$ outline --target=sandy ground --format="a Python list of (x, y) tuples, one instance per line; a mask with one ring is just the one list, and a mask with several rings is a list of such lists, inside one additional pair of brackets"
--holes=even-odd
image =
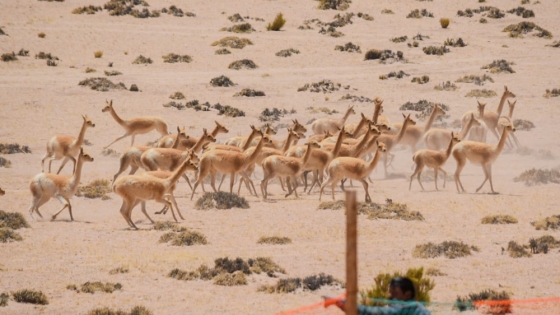
[[(256, 287), (277, 281), (265, 276), (250, 276), (248, 286), (220, 287), (208, 281), (178, 281), (165, 276), (173, 268), (191, 270), (220, 258), (269, 256), (295, 278), (323, 272), (344, 280), (345, 223), (343, 211), (318, 210), (318, 191), (285, 199), (276, 181), (268, 187), (273, 195), (268, 203), (241, 190), (251, 209), (195, 211), (188, 186), (181, 180), (176, 194), (186, 219), (181, 225), (205, 234), (210, 244), (202, 246), (178, 247), (157, 243), (160, 235), (136, 208), (132, 217), (142, 230), (130, 231), (119, 213), (121, 198), (111, 192), (109, 200), (72, 198), (75, 222), (70, 222), (67, 211), (54, 222), (44, 220), (32, 221), (27, 211), (32, 198), (27, 183), (39, 171), (47, 140), (56, 134), (77, 135), (82, 121), (79, 115), (88, 114), (97, 125), (85, 135), (92, 145), (85, 147), (96, 159), (85, 165), (81, 182), (111, 178), (118, 167), (118, 157), (101, 155), (102, 147), (124, 132), (108, 114), (100, 112), (108, 98), (121, 116), (157, 115), (163, 117), (171, 127), (187, 125), (189, 134), (198, 136), (217, 119), (231, 130), (217, 137), (220, 143), (233, 136), (248, 134), (250, 124), (261, 125), (257, 118), (262, 109), (276, 107), (297, 110), (277, 123), (306, 122), (323, 114), (311, 114), (306, 107), (325, 107), (343, 112), (349, 104), (370, 117), (373, 104), (338, 100), (345, 94), (384, 98), (385, 114), (394, 122), (402, 120), (399, 105), (424, 99), (449, 105), (449, 123), (476, 107), (476, 99), (463, 96), (473, 88), (488, 88), (499, 94), (487, 100), (490, 111), (496, 109), (504, 84), (518, 96), (515, 117), (533, 121), (537, 128), (516, 133), (523, 147), (532, 150), (532, 154), (520, 154), (515, 150), (505, 150), (493, 166), (495, 196), (486, 185), (477, 195), (474, 191), (484, 178), (480, 167), (468, 164), (461, 176), (468, 194), (457, 194), (453, 182), (437, 193), (429, 181), (423, 193), (415, 182), (409, 192), (407, 177), (412, 173), (410, 149), (397, 149), (392, 179), (384, 179), (382, 168), (373, 172), (370, 192), (374, 202), (383, 203), (387, 197), (423, 214), (425, 221), (369, 220), (359, 217), (359, 287), (370, 287), (376, 274), (421, 266), (438, 268), (447, 275), (434, 278), (433, 301), (452, 302), (456, 296), (486, 289), (506, 290), (516, 299), (557, 296), (560, 291), (559, 252), (516, 260), (501, 252), (510, 240), (527, 243), (529, 238), (550, 234), (558, 238), (558, 231), (536, 231), (529, 222), (558, 213), (557, 184), (527, 187), (512, 180), (527, 168), (557, 168), (560, 146), (553, 132), (558, 131), (559, 98), (544, 99), (545, 89), (558, 88), (558, 48), (544, 47), (553, 41), (528, 35), (514, 40), (500, 30), (525, 19), (511, 14), (479, 24), (480, 15), (470, 18), (456, 16), (457, 10), (479, 7), (478, 1), (353, 1), (347, 12), (371, 14), (374, 22), (353, 17), (353, 24), (337, 29), (346, 35), (340, 39), (318, 34), (318, 30), (297, 30), (304, 20), (316, 18), (328, 23), (338, 11), (316, 10), (317, 1), (179, 1), (149, 0), (151, 10), (174, 5), (197, 16), (180, 18), (165, 14), (158, 18), (112, 17), (105, 11), (92, 15), (70, 14), (77, 6), (104, 4), (101, 0), (52, 2), (2, 0), (0, 27), (10, 36), (0, 36), (0, 54), (26, 48), (31, 54), (14, 62), (0, 62), (0, 142), (28, 145), (33, 154), (2, 155), (13, 163), (11, 168), (0, 168), (0, 186), (8, 192), (0, 200), (0, 210), (24, 213), (32, 228), (19, 230), (24, 241), (0, 245), (0, 293), (27, 288), (44, 291), (51, 303), (45, 307), (11, 302), (0, 314), (84, 314), (98, 306), (127, 309), (142, 304), (158, 314), (270, 314), (318, 302), (322, 294), (339, 295), (343, 290), (332, 288), (283, 295), (259, 293)], [(213, 41), (235, 34), (218, 31), (233, 24), (226, 18), (235, 13), (263, 18), (268, 22), (248, 20), (257, 31), (243, 36), (255, 44), (227, 55), (215, 55)], [(463, 259), (416, 259), (410, 254), (416, 244), (446, 240), (462, 241), (479, 247), (481, 251)], [(482, 87), (458, 82), (459, 89), (452, 92), (435, 91), (433, 85), (467, 75), (487, 73), (479, 68), (499, 58), (515, 62), (515, 74), (491, 74), (495, 82)], [(162, 106), (176, 90), (185, 94), (186, 99), (234, 106), (246, 111), (246, 118), (218, 117), (216, 111), (179, 110)], [(388, 65), (363, 60), (365, 55), (335, 51), (334, 47), (351, 41), (365, 51), (372, 48), (402, 50), (408, 62)], [(124, 74), (109, 80), (137, 85), (142, 92), (117, 91), (99, 92), (77, 85), (84, 78), (103, 76), (103, 70), (118, 70)], [(540, 4), (524, 5), (537, 15), (531, 20), (556, 35), (560, 34), (559, 2), (542, 0)], [(89, 281), (121, 282), (124, 290), (113, 293), (77, 294), (65, 286)], [(442, 44), (444, 39), (461, 37), (469, 45), (440, 57), (423, 54), (421, 47)], [(298, 92), (296, 88), (325, 78), (351, 87), (330, 94)], [(519, 219), (518, 225), (481, 225), (482, 216), (507, 213)], [(416, 48), (391, 42), (390, 38), (407, 35), (409, 39), (418, 33), (431, 36)], [(281, 32), (266, 32), (266, 24), (280, 11), (288, 21)], [(287, 245), (256, 245), (261, 236), (288, 236), (294, 243)], [(171, 52), (193, 56), (192, 63), (165, 64), (160, 57)], [(253, 70), (230, 70), (228, 63), (245, 58), (253, 60), (260, 68)], [(61, 58), (57, 67), (50, 67), (33, 56), (41, 50)], [(209, 79), (224, 74), (238, 84), (227, 88), (211, 87)], [(265, 91), (265, 98), (231, 97), (244, 87)], [(518, 6), (520, 1), (490, 0), (486, 3), (506, 11)], [(436, 18), (406, 19), (406, 15), (415, 8), (431, 11)], [(412, 75), (402, 80), (378, 80), (379, 75), (402, 70)], [(53, 199), (41, 208), (47, 217), (59, 209), (59, 203)], [(274, 56), (280, 49), (297, 48), (301, 53), (288, 58)], [(152, 65), (132, 65), (138, 54), (153, 58)], [(411, 76), (429, 75), (430, 83), (422, 85), (410, 83)], [(154, 132), (136, 137), (136, 144), (143, 144), (159, 136)], [(131, 268), (128, 274), (108, 275), (108, 271), (121, 265)], [(111, 147), (122, 153), (131, 142), (128, 137)], [(438, 23), (440, 17), (451, 17), (451, 26), (443, 30)], [(539, 159), (538, 150), (549, 150), (554, 159)], [(451, 159), (445, 168), (452, 175), (456, 164)], [(450, 307), (433, 311), (442, 315), (451, 312)], [(395, 15), (381, 14), (381, 9), (392, 9)], [(102, 58), (94, 59), (93, 51), (103, 51)], [(150, 213), (161, 206), (148, 203)], [(262, 171), (257, 171), (255, 183), (260, 183)], [(287, 132), (283, 128), (277, 136), (281, 140)], [(359, 200), (363, 200), (363, 189), (358, 186)], [(85, 74), (87, 66), (98, 72)], [(358, 122), (358, 114), (347, 121)], [(336, 198), (344, 198), (338, 188)], [(560, 312), (556, 307), (546, 313)], [(497, 140), (489, 134), (489, 143)]]

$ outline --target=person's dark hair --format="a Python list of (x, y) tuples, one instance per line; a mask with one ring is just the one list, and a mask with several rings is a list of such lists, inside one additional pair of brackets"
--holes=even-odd
[(415, 288), (413, 283), (409, 278), (405, 277), (396, 277), (391, 280), (390, 285), (391, 288), (395, 287), (395, 286), (400, 288), (403, 293), (405, 293), (409, 291), (411, 292), (411, 299), (414, 300), (416, 295)]

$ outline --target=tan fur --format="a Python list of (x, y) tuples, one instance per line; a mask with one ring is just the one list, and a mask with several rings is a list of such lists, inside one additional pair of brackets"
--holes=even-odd
[(474, 113), (477, 119), (481, 119), (484, 123), (486, 127), (480, 127), (472, 128), (468, 139), (481, 142), (486, 142), (486, 134), (488, 130), (494, 134), (497, 139), (500, 139), (500, 136), (497, 131), (499, 118), (503, 109), (503, 107), (507, 98), (513, 98), (517, 96), (515, 94), (508, 90), (507, 86), (504, 86), (504, 91), (500, 100), (498, 108), (494, 111), (487, 110), (481, 115), (477, 116), (479, 113), (479, 111), (469, 111), (463, 115), (462, 120), (463, 125), (466, 125), (469, 119), (470, 115)]
[(368, 129), (367, 128), (368, 125), (373, 123), (372, 120), (368, 119), (362, 112), (361, 114), (361, 118), (359, 122), (357, 123), (349, 123), (344, 126), (346, 131), (347, 132), (351, 134), (354, 139), (359, 137), (366, 133)]
[(162, 136), (169, 135), (166, 122), (162, 118), (153, 116), (147, 116), (137, 117), (126, 120), (120, 118), (114, 110), (112, 100), (110, 103), (106, 101), (106, 106), (102, 110), (102, 112), (109, 112), (116, 122), (120, 125), (125, 129), (125, 134), (124, 134), (113, 141), (113, 142), (103, 148), (105, 149), (107, 148), (116, 142), (128, 136), (131, 136), (131, 146), (134, 145), (134, 141), (135, 135), (140, 134), (144, 134), (156, 129)]
[[(427, 148), (431, 150), (442, 150), (446, 148), (452, 138), (452, 131), (444, 129), (436, 128), (432, 128), (424, 134), (424, 141)], [(464, 125), (458, 135), (459, 140), (463, 140), (470, 130), (472, 126), (473, 127), (481, 126), (480, 122), (475, 118), (474, 114), (471, 114), (471, 117), (465, 126)]]
[[(438, 105), (434, 105), (432, 108), (432, 112), (428, 120), (424, 126), (409, 126), (405, 133), (403, 139), (398, 143), (410, 146), (412, 153), (416, 152), (416, 147), (418, 143), (422, 140), (424, 135), (431, 127), (436, 118), (441, 115), (445, 115), (445, 111)], [(399, 129), (403, 128), (401, 123), (397, 123), (392, 125)]]
[(51, 173), (51, 164), (53, 160), (57, 160), (64, 159), (57, 172), (58, 175), (66, 163), (71, 159), (73, 163), (73, 175), (76, 167), (76, 160), (75, 158), (79, 153), (84, 140), (86, 129), (90, 127), (95, 127), (95, 123), (86, 115), (82, 115), (83, 121), (82, 127), (77, 138), (66, 135), (58, 135), (51, 138), (46, 145), (47, 153), (43, 156), (41, 161), (42, 165), (42, 172), (44, 172), (44, 165), (45, 159), (49, 158), (49, 163), (48, 172)]
[(240, 152), (244, 151), (248, 148), (252, 146), (256, 146), (260, 139), (263, 134), (268, 135), (275, 135), (276, 131), (267, 123), (264, 128), (264, 131), (260, 128), (256, 128), (251, 124), (252, 132), (248, 137), (241, 136), (229, 138), (224, 144), (226, 145), (245, 148), (239, 151)]
[(414, 176), (417, 176), (418, 181), (423, 191), (424, 188), (421, 182), (420, 178), (422, 171), (425, 166), (430, 167), (434, 169), (435, 187), (438, 191), (437, 183), (438, 171), (441, 171), (444, 175), (444, 181), (443, 188), (445, 188), (446, 180), (447, 173), (442, 169), (442, 167), (448, 159), (455, 144), (459, 143), (461, 141), (459, 137), (452, 132), (451, 133), (451, 138), (446, 151), (438, 151), (427, 149), (423, 149), (418, 151), (414, 154), (412, 159), (416, 165), (415, 171), (413, 173), (410, 178), (409, 190), (410, 190)]
[(113, 178), (113, 183), (121, 173), (123, 173), (130, 165), (131, 169), (128, 175), (133, 175), (140, 168), (144, 168), (144, 167), (141, 161), (141, 157), (144, 152), (148, 150), (154, 148), (149, 146), (132, 146), (128, 148), (124, 152), (120, 157), (120, 165), (119, 169), (115, 174)]
[[(150, 176), (158, 178), (163, 179), (169, 178), (172, 174), (172, 172), (164, 171), (148, 171), (150, 172), (145, 172), (140, 174), (140, 175), (145, 176)], [(185, 220), (181, 213), (179, 208), (177, 204), (173, 193), (176, 188), (176, 184), (172, 186), (171, 186), (168, 192), (170, 196), (170, 199), (173, 204), (177, 210), (177, 211), (179, 215), (182, 220)], [(158, 214), (166, 214), (166, 213), (169, 208), (170, 207), (164, 206), (163, 209), (158, 212), (155, 213)], [(172, 210), (172, 215), (176, 223), (177, 222), (178, 222), (176, 217), (175, 216), (173, 209)]]
[(121, 197), (123, 201), (120, 211), (121, 214), (131, 228), (138, 229), (131, 218), (131, 214), (134, 207), (140, 203), (142, 204), (142, 211), (145, 215), (152, 223), (154, 222), (149, 216), (146, 211), (145, 205), (145, 201), (149, 200), (153, 200), (166, 206), (173, 210), (173, 204), (165, 199), (183, 173), (188, 170), (196, 170), (197, 166), (187, 158), (169, 177), (163, 179), (152, 176), (138, 175), (128, 175), (118, 178), (113, 185), (113, 191)]
[[(195, 137), (189, 136), (188, 135), (187, 139), (183, 139), (179, 144), (178, 149), (183, 150), (188, 149), (192, 149), (198, 143), (199, 139)], [(163, 137), (157, 142), (156, 147), (162, 147), (167, 148), (172, 147), (173, 142), (178, 135), (169, 135)], [(229, 130), (224, 126), (219, 123), (220, 122), (215, 121), (216, 125), (210, 134), (215, 138), (221, 133), (229, 133)], [(197, 152), (199, 151), (194, 151)]]
[[(400, 130), (398, 134), (394, 135), (388, 134), (382, 134), (378, 137), (378, 141), (384, 143), (386, 147), (386, 150), (384, 154), (384, 167), (385, 177), (389, 176), (387, 172), (388, 162), (388, 156), (395, 145), (401, 141), (405, 133), (409, 126), (413, 126), (417, 123), (412, 119), (410, 118), (410, 114), (406, 117), (403, 113), (404, 121)], [(390, 161), (392, 162), (393, 157)]]
[(339, 157), (332, 160), (328, 166), (327, 171), (329, 178), (323, 185), (321, 188), (319, 201), (321, 200), (322, 194), (325, 188), (330, 184), (332, 192), (332, 199), (335, 201), (334, 188), (338, 182), (345, 178), (354, 179), (361, 182), (365, 191), (365, 202), (371, 202), (371, 198), (368, 189), (368, 184), (365, 180), (376, 166), (382, 153), (386, 152), (386, 145), (377, 141), (377, 151), (374, 158), (369, 163), (359, 158), (349, 157)]
[(52, 198), (57, 198), (64, 206), (52, 216), (51, 220), (54, 220), (58, 214), (68, 207), (71, 220), (73, 222), (72, 208), (69, 199), (73, 197), (77, 191), (81, 176), (82, 168), (84, 162), (92, 162), (95, 160), (91, 156), (80, 148), (78, 159), (75, 172), (72, 176), (66, 176), (48, 173), (40, 173), (33, 177), (29, 184), (29, 186), (33, 199), (29, 211), (32, 218), (34, 210), (42, 218), (39, 208), (41, 206)]
[(316, 120), (312, 123), (311, 128), (314, 134), (322, 134), (327, 131), (331, 132), (332, 134), (336, 134), (339, 129), (343, 127), (347, 119), (351, 114), (355, 114), (355, 112), (353, 106), (349, 106), (342, 118), (338, 119), (330, 118), (321, 118)]
[(242, 152), (219, 150), (213, 150), (205, 152), (202, 156), (200, 162), (200, 166), (198, 174), (198, 179), (195, 183), (191, 197), (191, 201), (197, 188), (208, 175), (211, 175), (211, 185), (215, 192), (217, 192), (215, 185), (215, 176), (219, 171), (222, 175), (229, 174), (230, 176), (230, 193), (232, 193), (235, 174), (239, 174), (252, 186), (256, 195), (256, 192), (253, 183), (246, 174), (245, 171), (249, 164), (253, 163), (257, 158), (265, 142), (270, 142), (269, 136), (264, 135), (259, 142), (254, 152), (250, 155)]
[(5, 191), (1, 188), (0, 189), (0, 196), (4, 196), (5, 195)]
[[(503, 125), (507, 124), (508, 123), (513, 123), (513, 112), (517, 101), (514, 101), (513, 103), (508, 100), (509, 111), (508, 116), (501, 116), (498, 123), (497, 128), (499, 134), (502, 134), (503, 130)], [(520, 145), (518, 140), (514, 133), (510, 133), (509, 135), (514, 141), (517, 147), (521, 146)], [(511, 141), (508, 141), (508, 147), (512, 147)], [(512, 140), (510, 139), (508, 138), (508, 140)]]
[(319, 143), (324, 140), (331, 137), (333, 135), (328, 131), (327, 130), (324, 134), (314, 135), (310, 136), (308, 140), (310, 141), (308, 142), (317, 142)]
[(491, 166), (503, 149), (507, 135), (510, 133), (515, 132), (515, 129), (511, 123), (508, 123), (504, 128), (500, 141), (495, 145), (490, 145), (485, 143), (470, 141), (463, 141), (459, 143), (453, 148), (452, 153), (457, 163), (457, 168), (454, 176), (458, 192), (460, 193), (465, 191), (460, 180), (460, 174), (465, 165), (467, 160), (474, 164), (479, 164), (482, 166), (485, 176), (483, 183), (477, 188), (476, 192), (478, 192), (489, 179), (492, 193), (495, 193), (493, 188)]
[[(261, 183), (261, 190), (264, 199), (267, 199), (267, 184), (269, 180), (276, 176), (284, 177), (288, 177), (287, 183), (289, 192), (286, 197), (295, 192), (296, 197), (298, 197), (297, 192), (297, 182), (296, 177), (302, 173), (311, 156), (312, 150), (314, 148), (320, 148), (319, 144), (315, 142), (309, 142), (306, 154), (303, 158), (280, 156), (272, 156), (265, 158), (262, 162), (264, 177)], [(289, 186), (291, 181), (293, 189)]]

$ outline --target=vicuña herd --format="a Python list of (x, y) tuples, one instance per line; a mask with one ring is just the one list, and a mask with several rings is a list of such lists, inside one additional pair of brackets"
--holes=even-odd
[[(117, 115), (111, 99), (101, 111), (110, 113), (114, 120), (125, 129), (125, 133), (106, 147), (127, 136), (131, 136), (131, 146), (121, 155), (119, 168), (113, 177), (113, 191), (122, 198), (121, 214), (130, 227), (137, 228), (130, 216), (134, 207), (141, 203), (143, 213), (153, 222), (146, 210), (145, 202), (152, 199), (165, 207), (157, 213), (166, 213), (169, 208), (174, 219), (176, 210), (180, 218), (184, 220), (173, 194), (177, 182), (182, 176), (192, 188), (191, 201), (199, 185), (204, 192), (204, 181), (209, 175), (212, 189), (216, 192), (215, 181), (219, 173), (222, 179), (230, 175), (229, 190), (232, 194), (236, 176), (240, 178), (238, 194), (244, 182), (250, 194), (258, 195), (252, 180), (257, 165), (262, 168), (263, 178), (259, 185), (263, 199), (269, 198), (268, 183), (277, 177), (287, 197), (293, 194), (298, 197), (297, 189), (300, 181), (309, 195), (314, 187), (319, 187), (319, 201), (325, 189), (330, 185), (333, 201), (335, 197), (335, 186), (340, 182), (342, 189), (346, 179), (359, 181), (364, 187), (366, 202), (371, 202), (368, 179), (382, 157), (385, 177), (394, 158), (393, 149), (399, 144), (411, 147), (415, 170), (410, 177), (409, 190), (415, 177), (424, 191), (420, 176), (424, 167), (434, 168), (436, 190), (438, 190), (437, 178), (440, 171), (444, 176), (444, 188), (447, 173), (442, 168), (451, 155), (457, 161), (454, 177), (458, 193), (465, 192), (460, 177), (467, 160), (482, 167), (485, 177), (477, 193), (488, 180), (493, 194), (492, 165), (505, 146), (519, 145), (519, 141), (513, 135), (512, 115), (516, 102), (509, 102), (509, 116), (501, 116), (506, 99), (516, 97), (506, 86), (496, 111), (487, 110), (480, 101), (476, 110), (465, 113), (462, 119), (462, 129), (458, 132), (432, 127), (438, 116), (446, 114), (440, 106), (431, 106), (429, 119), (421, 127), (408, 115), (403, 115), (402, 123), (392, 123), (383, 115), (383, 101), (378, 98), (374, 99), (373, 115), (369, 118), (362, 113), (358, 123), (345, 123), (355, 111), (351, 105), (340, 119), (322, 118), (315, 120), (310, 127), (313, 133), (303, 145), (296, 145), (304, 137), (308, 129), (294, 119), (283, 142), (274, 138), (277, 131), (267, 124), (261, 128), (251, 125), (249, 136), (231, 138), (222, 144), (216, 144), (216, 136), (230, 131), (218, 122), (209, 134), (205, 128), (199, 139), (187, 134), (185, 128), (177, 128), (177, 134), (168, 134), (168, 124), (160, 117), (146, 116), (124, 119)], [(29, 185), (33, 199), (29, 211), (32, 218), (35, 211), (42, 218), (39, 208), (53, 197), (64, 205), (51, 219), (67, 208), (73, 221), (70, 199), (77, 191), (84, 163), (95, 160), (81, 148), (87, 129), (96, 125), (88, 116), (82, 116), (83, 122), (78, 137), (57, 134), (47, 142), (46, 153), (41, 160), (42, 172), (33, 177)], [(163, 136), (152, 146), (134, 146), (134, 135), (147, 133), (155, 129)], [(74, 164), (72, 176), (58, 175), (70, 159)], [(488, 130), (499, 139), (495, 145), (485, 143)], [(50, 173), (52, 160), (63, 160), (56, 174)], [(190, 182), (187, 171), (194, 172), (194, 186)], [(49, 173), (45, 173), (44, 162), (49, 159)], [(311, 185), (307, 184), (307, 173), (312, 175)], [(147, 172), (135, 175), (140, 167)], [(130, 166), (129, 175), (120, 176)], [(417, 151), (418, 145), (427, 147)], [(508, 142), (508, 135), (514, 140)], [(5, 192), (0, 189), (0, 197)]]

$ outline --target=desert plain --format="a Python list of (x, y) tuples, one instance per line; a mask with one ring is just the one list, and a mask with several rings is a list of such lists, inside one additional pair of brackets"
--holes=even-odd
[[(49, 219), (62, 205), (54, 198), (41, 207), (44, 219), (30, 217), (28, 210), (31, 203), (30, 180), (39, 173), (47, 141), (56, 134), (78, 135), (85, 114), (96, 124), (86, 132), (84, 149), (94, 157), (94, 162), (83, 164), (81, 186), (101, 178), (111, 181), (119, 166), (119, 157), (130, 145), (130, 136), (112, 144), (113, 154), (103, 154), (103, 147), (125, 132), (103, 108), (110, 100), (121, 117), (160, 116), (168, 123), (170, 133), (185, 125), (188, 134), (199, 138), (203, 128), (213, 129), (217, 120), (230, 130), (215, 137), (220, 144), (232, 137), (249, 135), (251, 125), (264, 126), (259, 117), (266, 108), (285, 109), (289, 112), (270, 124), (278, 130), (275, 139), (283, 140), (294, 119), (307, 127), (306, 137), (313, 135), (310, 120), (326, 117), (339, 119), (350, 105), (356, 113), (346, 121), (357, 124), (361, 113), (372, 118), (374, 103), (342, 98), (347, 95), (383, 100), (384, 114), (392, 123), (403, 122), (401, 113), (410, 114), (420, 127), (427, 123), (413, 111), (399, 109), (404, 103), (424, 100), (449, 106), (445, 118), (436, 123), (458, 132), (461, 126), (452, 123), (481, 103), (487, 103), (486, 110), (496, 111), (505, 86), (516, 95), (514, 118), (532, 121), (534, 128), (515, 131), (520, 146), (506, 146), (492, 166), (494, 195), (487, 184), (475, 194), (484, 177), (481, 166), (468, 163), (460, 175), (467, 193), (458, 193), (453, 179), (456, 164), (452, 156), (443, 167), (449, 174), (445, 189), (439, 180), (439, 192), (426, 176), (423, 192), (416, 181), (407, 189), (413, 169), (412, 152), (408, 146), (394, 147), (395, 159), (386, 178), (381, 162), (372, 173), (369, 191), (374, 203), (385, 204), (387, 198), (422, 214), (424, 221), (359, 218), (359, 287), (364, 289), (372, 287), (376, 274), (420, 267), (439, 269), (443, 275), (429, 277), (436, 283), (430, 298), (442, 305), (431, 308), (434, 314), (457, 313), (450, 308), (456, 297), (488, 289), (508, 292), (513, 300), (560, 296), (559, 249), (515, 259), (507, 251), (509, 241), (528, 244), (529, 239), (550, 235), (560, 240), (558, 229), (538, 230), (530, 223), (559, 214), (558, 183), (528, 185), (514, 179), (529, 169), (559, 169), (560, 97), (543, 97), (547, 89), (559, 88), (560, 48), (551, 46), (560, 35), (560, 3), (552, 0), (529, 1), (521, 6), (534, 12), (533, 18), (506, 12), (522, 5), (519, 0), (379, 1), (352, 0), (346, 10), (319, 9), (319, 0), (182, 1), (148, 0), (149, 6), (135, 5), (135, 9), (161, 10), (173, 5), (196, 16), (161, 14), (157, 17), (110, 16), (108, 9), (89, 14), (72, 14), (73, 9), (90, 5), (103, 7), (107, 0), (83, 0), (57, 2), (4, 0), (0, 5), (0, 55), (27, 49), (30, 56), (17, 56), (17, 61), (0, 61), (0, 143), (27, 145), (32, 153), (1, 154), (12, 166), (0, 168), (0, 187), (7, 192), (0, 199), (0, 211), (22, 213), (31, 227), (16, 230), (24, 240), (0, 244), (0, 293), (29, 289), (42, 291), (48, 298), (49, 305), (23, 304), (10, 299), (0, 314), (83, 314), (100, 307), (126, 310), (141, 304), (156, 314), (273, 314), (320, 302), (322, 294), (337, 296), (345, 291), (339, 286), (326, 286), (314, 291), (300, 289), (290, 293), (264, 293), (257, 288), (279, 281), (264, 274), (247, 276), (247, 285), (220, 286), (204, 280), (180, 281), (167, 276), (172, 269), (193, 270), (204, 264), (212, 267), (215, 259), (269, 257), (287, 272), (276, 277), (304, 277), (323, 273), (345, 281), (345, 210), (319, 210), (319, 189), (285, 198), (278, 181), (270, 181), (268, 201), (263, 200), (259, 187), (263, 172), (258, 166), (253, 177), (259, 198), (242, 188), (240, 194), (249, 202), (249, 209), (195, 210), (195, 201), (203, 195), (199, 187), (191, 201), (191, 190), (182, 178), (174, 194), (184, 216), (178, 225), (205, 235), (207, 245), (178, 246), (157, 242), (164, 232), (155, 230), (137, 206), (131, 215), (139, 230), (130, 229), (119, 212), (122, 198), (111, 192), (106, 200), (72, 197), (73, 223), (65, 209), (52, 223)], [(416, 258), (411, 254), (417, 244), (455, 241), (478, 247), (470, 256), (455, 258)], [(227, 118), (211, 106), (208, 111), (163, 106), (176, 91), (184, 94), (183, 103), (193, 100), (236, 107), (246, 115)], [(123, 288), (112, 293), (79, 293), (66, 287), (95, 281), (120, 283)], [(521, 22), (532, 22), (551, 33), (553, 38), (536, 37), (537, 30), (514, 38), (502, 29)], [(97, 91), (78, 84), (83, 80), (98, 77), (125, 83), (126, 90)], [(231, 54), (215, 54), (214, 42), (228, 36), (247, 38), (253, 43), (240, 49), (226, 47)], [(558, 314), (558, 302), (513, 306), (513, 313)], [(403, 60), (363, 60), (369, 49), (402, 51)], [(344, 36), (336, 37), (320, 33), (323, 24), (350, 13), (355, 13), (346, 25), (333, 28)], [(452, 47), (443, 55), (427, 55), (422, 48), (429, 46), (442, 47), (445, 40), (462, 38), (466, 47)], [(460, 17), (457, 11), (489, 5), (504, 13), (500, 18), (487, 17), (488, 11)], [(330, 79), (337, 88), (324, 92), (298, 91), (303, 85)], [(510, 215), (518, 219), (517, 224), (481, 224), (481, 218), (490, 215)], [(483, 66), (502, 59), (512, 63), (513, 73), (493, 73)], [(149, 201), (146, 208), (155, 221), (172, 221), (171, 214), (155, 215), (162, 205)], [(269, 236), (289, 237), (292, 243), (283, 245), (257, 244), (259, 238)], [(483, 86), (455, 81), (466, 75), (490, 76)], [(266, 26), (281, 12), (287, 21), (280, 31), (267, 31)], [(229, 63), (244, 59), (252, 60), (258, 68), (237, 70), (228, 68)], [(190, 62), (164, 63), (162, 57), (170, 53), (192, 56)], [(159, 134), (154, 131), (136, 136), (135, 145), (143, 145), (158, 139)], [(255, 31), (246, 34), (220, 30), (248, 22)], [(210, 80), (223, 74), (236, 84), (228, 87), (211, 86)], [(244, 88), (265, 92), (262, 97), (233, 97)], [(34, 56), (42, 51), (58, 57), (53, 67)], [(491, 97), (465, 97), (473, 88), (494, 91)], [(351, 42), (360, 47), (360, 52), (337, 51), (334, 47)], [(434, 17), (406, 18), (414, 9), (426, 9)], [(392, 71), (410, 74), (402, 79), (379, 79)], [(316, 308), (312, 312), (320, 314), (341, 314), (340, 310)], [(434, 87), (450, 80), (456, 90), (438, 90)], [(276, 56), (277, 52), (289, 48), (300, 51), (287, 57)], [(153, 60), (152, 64), (132, 64), (141, 55)], [(353, 181), (360, 202), (365, 196), (361, 184)], [(413, 77), (429, 76), (429, 83), (411, 83)], [(128, 267), (129, 273), (108, 274), (117, 267)], [(238, 13), (245, 21), (233, 22), (227, 18)], [(450, 18), (448, 28), (440, 27), (440, 18)], [(60, 173), (71, 177), (71, 162)], [(345, 194), (337, 186), (335, 199), (342, 200)], [(489, 133), (486, 142), (496, 144), (499, 140)], [(120, 71), (122, 75), (106, 76), (103, 71)], [(324, 202), (332, 200), (329, 192), (321, 197)], [(59, 168), (60, 160), (53, 162), (53, 172)], [(404, 43), (391, 40), (406, 35)], [(140, 91), (127, 90), (134, 83)], [(424, 40), (412, 39), (420, 33)]]

